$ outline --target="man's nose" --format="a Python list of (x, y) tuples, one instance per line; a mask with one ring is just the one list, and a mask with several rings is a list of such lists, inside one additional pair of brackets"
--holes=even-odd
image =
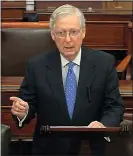
[(65, 38), (66, 42), (70, 42), (71, 40), (70, 33), (68, 32), (67, 31), (66, 36)]

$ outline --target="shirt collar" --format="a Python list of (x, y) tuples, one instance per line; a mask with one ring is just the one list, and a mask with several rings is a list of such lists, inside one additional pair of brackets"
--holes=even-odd
[[(77, 65), (80, 66), (81, 56), (81, 47), (78, 54), (76, 57), (72, 62), (73, 62)], [(62, 68), (66, 66), (69, 62), (65, 57), (60, 54), (61, 58), (61, 62)]]

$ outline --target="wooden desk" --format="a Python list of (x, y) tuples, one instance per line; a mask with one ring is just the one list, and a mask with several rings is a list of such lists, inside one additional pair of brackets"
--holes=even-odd
[[(10, 96), (18, 96), (19, 92), (18, 92), (20, 84), (21, 84), (23, 77), (3, 77), (1, 78), (2, 86), (1, 103), (1, 109), (2, 115), (1, 117), (2, 123), (10, 125), (11, 127), (13, 138), (14, 139), (32, 139), (32, 135), (33, 133), (36, 120), (37, 119), (32, 120), (30, 124), (26, 125), (25, 126), (24, 128), (20, 129), (17, 128), (15, 123), (12, 118), (11, 111), (10, 113), (12, 103), (11, 102), (9, 99)], [(127, 116), (126, 115), (127, 120), (129, 118), (129, 114), (131, 114), (133, 110), (133, 95), (132, 88), (133, 82), (131, 81), (120, 80), (120, 88), (121, 94), (124, 100), (126, 109), (125, 112)]]
[(127, 110), (124, 110), (128, 113), (133, 113), (133, 80), (120, 80), (119, 83), (120, 90), (121, 96), (122, 96), (125, 103), (125, 109)]
[(130, 97), (131, 96), (132, 98), (133, 94), (133, 80), (119, 80), (120, 94), (121, 92), (122, 97), (128, 97), (126, 96)]
[(17, 2), (17, 1), (15, 2), (11, 1), (13, 2), (2, 1), (1, 4), (1, 20), (4, 21), (10, 21), (8, 22), (12, 21), (16, 22), (14, 21), (22, 21), (24, 15), (24, 11), (26, 7), (26, 2), (24, 1)]
[(121, 95), (123, 98), (125, 105), (125, 109), (124, 118), (128, 120), (132, 120), (133, 112), (133, 80), (120, 80), (119, 83)]
[(43, 136), (41, 137), (45, 136), (54, 135), (58, 137), (59, 136), (67, 137), (69, 136), (78, 138), (83, 139), (88, 139), (92, 137), (98, 137), (102, 135), (106, 137), (116, 135), (114, 136), (119, 136), (121, 129), (121, 127), (115, 127), (99, 128), (88, 128), (88, 126), (46, 126), (42, 125), (40, 129), (40, 134)]
[(2, 21), (10, 21), (8, 22), (12, 21), (17, 22), (18, 21), (22, 21), (24, 14), (24, 9), (22, 8), (18, 8), (20, 9), (16, 8), (17, 9), (14, 8), (10, 9), (2, 9), (1, 12)]

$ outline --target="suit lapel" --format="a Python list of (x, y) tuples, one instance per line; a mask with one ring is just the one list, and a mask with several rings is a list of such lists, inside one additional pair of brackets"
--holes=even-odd
[(89, 52), (88, 48), (82, 47), (81, 61), (80, 66), (80, 71), (78, 84), (77, 93), (75, 107), (73, 116), (73, 120), (78, 114), (78, 112), (80, 112), (83, 102), (84, 98), (85, 99), (87, 92), (87, 88), (91, 86), (92, 83), (95, 76), (95, 67), (96, 67), (92, 59), (91, 53)]
[[(55, 53), (51, 53), (48, 57), (45, 65), (47, 69), (47, 77), (48, 83), (49, 83), (58, 102), (59, 106), (63, 112), (64, 115), (70, 123), (71, 120), (69, 116), (66, 102), (65, 97), (64, 89), (63, 85), (62, 76), (61, 63), (60, 54), (57, 49), (57, 51)], [(83, 101), (86, 97), (87, 87), (90, 87), (92, 83), (95, 76), (95, 70), (96, 66), (93, 61), (91, 53), (88, 49), (89, 48), (82, 47), (81, 61), (80, 66), (80, 72), (78, 84), (76, 99), (74, 111), (72, 120), (76, 119), (76, 117), (80, 111), (83, 103)]]
[(68, 120), (70, 120), (67, 108), (67, 104), (66, 103), (64, 90), (62, 78), (62, 74), (61, 63), (60, 54), (57, 49), (57, 51), (54, 53), (50, 54), (46, 62), (47, 70), (47, 77), (48, 83), (49, 83), (58, 102), (59, 106), (63, 112), (63, 113)]

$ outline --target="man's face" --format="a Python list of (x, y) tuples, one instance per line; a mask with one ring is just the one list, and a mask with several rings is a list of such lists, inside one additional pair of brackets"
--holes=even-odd
[(81, 29), (79, 20), (77, 16), (75, 15), (70, 15), (63, 17), (59, 18), (56, 20), (54, 29), (51, 32), (52, 39), (54, 40), (60, 52), (65, 58), (69, 60), (73, 60), (77, 55), (79, 51), (83, 40), (85, 36), (85, 28), (83, 29)]

